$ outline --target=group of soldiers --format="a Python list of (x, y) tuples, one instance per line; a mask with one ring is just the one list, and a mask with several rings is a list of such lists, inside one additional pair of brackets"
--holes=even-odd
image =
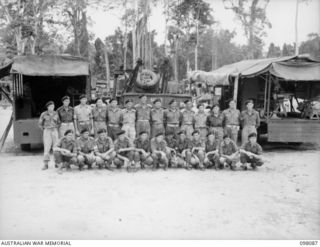
[[(261, 123), (258, 112), (253, 109), (254, 104), (252, 100), (245, 101), (247, 109), (241, 112), (236, 108), (236, 102), (232, 100), (229, 104), (229, 108), (221, 112), (218, 104), (213, 105), (209, 114), (205, 113), (204, 104), (199, 104), (197, 114), (192, 110), (193, 104), (191, 100), (186, 100), (184, 109), (180, 110), (175, 99), (170, 101), (168, 109), (163, 109), (161, 99), (155, 99), (152, 106), (148, 104), (146, 95), (140, 95), (140, 103), (134, 106), (132, 100), (127, 100), (123, 109), (119, 107), (116, 99), (111, 99), (107, 105), (101, 99), (97, 99), (94, 107), (88, 106), (86, 95), (80, 95), (80, 104), (72, 108), (70, 104), (70, 97), (65, 95), (62, 99), (62, 106), (55, 111), (54, 101), (49, 101), (46, 105), (47, 110), (40, 115), (39, 126), (43, 131), (44, 155), (44, 170), (48, 169), (52, 148), (55, 161), (55, 166), (61, 174), (63, 169), (70, 170), (72, 165), (76, 165), (81, 171), (84, 167), (91, 169), (96, 166), (100, 169), (104, 168), (109, 169), (125, 167), (129, 170), (144, 169), (147, 165), (157, 170), (161, 165), (165, 170), (169, 167), (182, 167), (189, 170), (193, 168), (204, 170), (210, 168), (220, 169), (227, 168), (233, 170), (237, 168), (236, 164), (240, 161), (240, 168), (245, 170), (249, 168), (254, 169), (263, 164), (262, 153), (262, 148), (257, 142), (257, 129)], [(242, 126), (242, 145), (238, 148), (237, 141), (240, 128)]]

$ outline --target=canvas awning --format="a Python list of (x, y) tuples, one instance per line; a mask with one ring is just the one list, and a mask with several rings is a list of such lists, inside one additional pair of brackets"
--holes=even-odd
[(29, 56), (21, 56), (14, 58), (10, 73), (17, 73), (30, 76), (85, 76), (89, 75), (89, 63), (85, 59), (77, 57), (69, 56), (35, 56), (31, 55)]
[(0, 79), (6, 76), (10, 75), (10, 72), (12, 65), (13, 62), (11, 61), (9, 62), (5, 65), (4, 64), (1, 68), (0, 66)]

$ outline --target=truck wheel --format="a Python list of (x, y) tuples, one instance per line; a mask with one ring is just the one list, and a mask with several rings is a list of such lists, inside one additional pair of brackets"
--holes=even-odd
[(20, 147), (22, 151), (30, 151), (31, 147), (31, 144), (21, 144)]

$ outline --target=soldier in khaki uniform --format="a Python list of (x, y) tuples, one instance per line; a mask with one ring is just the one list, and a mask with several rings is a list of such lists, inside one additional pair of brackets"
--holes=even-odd
[(79, 167), (79, 170), (82, 170), (85, 165), (87, 165), (88, 169), (92, 169), (92, 165), (96, 162), (96, 158), (94, 154), (94, 149), (95, 143), (94, 138), (89, 136), (89, 130), (87, 129), (82, 129), (80, 133), (81, 135), (77, 140), (76, 142), (77, 146), (77, 159)]
[(125, 131), (124, 130), (120, 130), (117, 134), (118, 138), (115, 140), (114, 145), (114, 149), (116, 153), (116, 156), (114, 160), (114, 163), (119, 170), (124, 165), (128, 167), (129, 167), (129, 165), (134, 168), (135, 168), (134, 155), (134, 151), (135, 149), (133, 144), (131, 140), (125, 135)]
[(80, 104), (75, 107), (74, 110), (74, 123), (76, 132), (76, 136), (79, 136), (82, 130), (84, 129), (88, 129), (90, 134), (93, 135), (94, 133), (93, 125), (92, 110), (91, 106), (87, 105), (87, 98), (84, 94), (79, 97), (80, 101)]
[(114, 146), (113, 142), (111, 138), (107, 136), (106, 129), (102, 128), (97, 131), (98, 137), (95, 141), (94, 152), (96, 159), (97, 166), (98, 166), (100, 170), (103, 166), (104, 167), (109, 170), (111, 170), (111, 166), (112, 162), (116, 155), (115, 151), (114, 150)]
[(220, 145), (219, 152), (219, 167), (220, 169), (230, 166), (230, 169), (233, 170), (236, 168), (236, 164), (239, 158), (238, 154), (238, 150), (237, 146), (233, 140), (227, 135), (224, 135), (223, 140)]
[(152, 137), (156, 137), (154, 136), (159, 133), (164, 133), (165, 131), (163, 121), (164, 123), (164, 111), (162, 108), (161, 101), (160, 99), (156, 99), (153, 103), (154, 103), (154, 107), (151, 111), (151, 115), (152, 133)]
[(230, 136), (234, 143), (237, 143), (239, 128), (240, 130), (240, 112), (237, 108), (236, 110), (236, 102), (233, 100), (232, 99), (229, 103), (229, 108), (223, 111), (222, 113), (223, 117), (224, 129), (224, 134)]
[(153, 161), (153, 168), (154, 170), (158, 168), (159, 168), (160, 164), (163, 164), (164, 166), (164, 170), (167, 170), (169, 162), (169, 151), (167, 148), (167, 144), (165, 140), (164, 139), (164, 134), (162, 133), (158, 133), (155, 137), (151, 139), (151, 145), (150, 143)]
[(96, 139), (98, 135), (97, 131), (100, 129), (107, 129), (106, 123), (107, 119), (107, 108), (105, 104), (103, 102), (101, 98), (99, 98), (96, 100), (96, 104), (92, 110), (93, 121), (94, 125), (94, 131), (95, 137)]
[(111, 137), (113, 141), (117, 138), (117, 133), (121, 130), (120, 125), (122, 121), (122, 110), (118, 107), (118, 103), (116, 99), (111, 99), (110, 104), (107, 111), (107, 115), (108, 131), (108, 136), (110, 136)]
[(142, 170), (143, 169), (144, 169), (146, 164), (147, 165), (149, 166), (153, 164), (153, 160), (151, 156), (151, 151), (149, 137), (146, 131), (142, 131), (141, 133), (140, 131), (139, 137), (134, 141), (135, 151), (134, 156), (134, 160), (136, 164), (140, 164)]
[(140, 96), (139, 97), (141, 102), (135, 106), (136, 112), (136, 121), (137, 119), (136, 126), (136, 132), (139, 133), (142, 131), (146, 131), (150, 137), (151, 128), (150, 127), (150, 116), (152, 106), (148, 104), (147, 103), (147, 97), (146, 95), (142, 95)]
[(207, 140), (205, 144), (205, 157), (204, 164), (206, 168), (210, 168), (213, 167), (217, 169), (219, 165), (219, 145), (220, 143), (217, 139), (216, 141), (215, 135), (213, 132), (209, 132), (207, 135)]
[[(50, 160), (50, 150), (57, 144), (59, 139), (58, 132), (58, 128), (60, 124), (60, 120), (58, 114), (54, 109), (55, 106), (53, 101), (50, 101), (46, 103), (46, 105), (47, 111), (43, 112), (40, 116), (39, 120), (38, 125), (43, 131), (44, 156), (44, 165), (42, 169), (43, 170), (49, 169), (48, 168), (48, 164)], [(58, 167), (56, 163), (56, 168)]]
[(208, 127), (209, 131), (215, 134), (215, 139), (220, 143), (223, 139), (224, 132), (223, 129), (223, 116), (220, 112), (220, 108), (218, 104), (216, 104), (212, 106), (210, 114), (207, 118), (206, 124)]
[(192, 147), (191, 151), (192, 155), (191, 160), (191, 165), (196, 168), (199, 169), (203, 170), (205, 169), (204, 165), (205, 153), (205, 143), (200, 138), (200, 134), (198, 130), (194, 130), (192, 134), (191, 147)]
[(173, 132), (175, 137), (177, 137), (178, 134), (177, 134), (180, 130), (179, 122), (180, 120), (180, 114), (181, 114), (178, 108), (177, 107), (177, 103), (173, 98), (169, 103), (170, 107), (166, 110), (164, 112), (164, 122), (166, 133), (169, 132)]
[(63, 105), (57, 109), (57, 112), (59, 116), (61, 124), (59, 128), (59, 136), (60, 138), (64, 136), (65, 131), (70, 129), (74, 131), (73, 132), (75, 131), (74, 124), (74, 110), (70, 105), (70, 97), (68, 96), (64, 96), (62, 99), (62, 101)]
[(242, 145), (243, 145), (247, 142), (248, 138), (248, 135), (251, 133), (257, 133), (257, 128), (259, 127), (260, 123), (260, 118), (259, 113), (255, 110), (253, 108), (254, 105), (253, 100), (250, 99), (245, 102), (247, 109), (243, 111), (242, 111), (241, 115), (242, 129), (242, 136), (241, 141), (242, 139)]
[(62, 173), (62, 169), (65, 168), (70, 171), (70, 165), (72, 164), (76, 164), (77, 160), (77, 152), (76, 143), (74, 139), (74, 131), (70, 129), (69, 129), (67, 130), (66, 130), (63, 137), (61, 138), (53, 149), (54, 153), (55, 163), (58, 165), (59, 169), (59, 173)]
[(194, 130), (195, 114), (193, 110), (192, 109), (192, 102), (191, 100), (187, 100), (184, 102), (186, 105), (186, 107), (184, 111), (183, 110), (180, 116), (180, 122), (181, 130), (187, 131), (186, 132), (187, 138), (191, 139), (192, 138), (192, 134)]
[(195, 115), (195, 129), (198, 130), (199, 130), (201, 140), (205, 141), (206, 139), (207, 131), (207, 127), (206, 123), (207, 119), (207, 116), (204, 110), (204, 106), (203, 104), (199, 104), (198, 107), (198, 111)]
[(191, 162), (191, 158), (192, 154), (191, 152), (192, 146), (191, 141), (190, 139), (186, 137), (186, 132), (183, 130), (182, 130), (178, 132), (178, 135), (176, 147), (177, 155), (179, 157), (185, 161), (184, 166), (187, 170), (192, 169)]
[(136, 137), (136, 130), (135, 126), (136, 120), (136, 111), (133, 107), (133, 103), (130, 99), (125, 102), (126, 106), (126, 108), (122, 110), (122, 131), (123, 129), (126, 133), (126, 134), (131, 140), (132, 142)]

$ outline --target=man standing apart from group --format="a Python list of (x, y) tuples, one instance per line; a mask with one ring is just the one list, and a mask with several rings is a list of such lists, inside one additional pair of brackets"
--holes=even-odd
[(94, 133), (94, 128), (92, 114), (92, 110), (91, 106), (87, 105), (87, 99), (86, 95), (82, 94), (79, 98), (80, 100), (80, 104), (75, 107), (74, 110), (74, 123), (76, 132), (76, 136), (80, 136), (80, 134), (83, 129), (87, 129), (92, 136)]
[(145, 95), (141, 95), (140, 97), (139, 95), (140, 101), (140, 103), (135, 106), (136, 112), (136, 120), (137, 118), (136, 127), (136, 132), (139, 133), (142, 131), (146, 131), (150, 137), (151, 128), (150, 127), (150, 121), (151, 105), (147, 104), (147, 96)]
[(64, 96), (62, 99), (62, 101), (63, 105), (57, 109), (57, 112), (59, 116), (61, 124), (59, 128), (59, 137), (62, 138), (67, 130), (71, 129), (74, 133), (75, 130), (74, 125), (74, 110), (70, 105), (70, 97), (68, 96)]
[(249, 134), (252, 133), (258, 134), (257, 133), (257, 128), (259, 127), (260, 123), (260, 118), (259, 113), (255, 110), (253, 108), (254, 105), (253, 100), (250, 99), (245, 102), (245, 104), (247, 108), (246, 110), (242, 111), (241, 115), (242, 129), (242, 145), (243, 145), (247, 142)]
[(229, 136), (235, 144), (236, 143), (237, 143), (239, 128), (240, 130), (240, 112), (237, 108), (236, 110), (236, 102), (233, 100), (232, 99), (229, 103), (229, 108), (223, 111), (223, 115), (224, 129), (224, 134)]
[[(44, 165), (42, 169), (43, 170), (49, 169), (48, 168), (48, 164), (50, 160), (50, 154), (51, 148), (55, 147), (58, 142), (59, 139), (58, 128), (60, 124), (60, 120), (58, 114), (54, 109), (55, 106), (53, 101), (50, 101), (46, 103), (46, 105), (47, 111), (43, 112), (40, 116), (39, 120), (38, 125), (43, 131), (44, 156)], [(55, 164), (56, 168), (58, 167), (57, 163), (56, 165)]]

